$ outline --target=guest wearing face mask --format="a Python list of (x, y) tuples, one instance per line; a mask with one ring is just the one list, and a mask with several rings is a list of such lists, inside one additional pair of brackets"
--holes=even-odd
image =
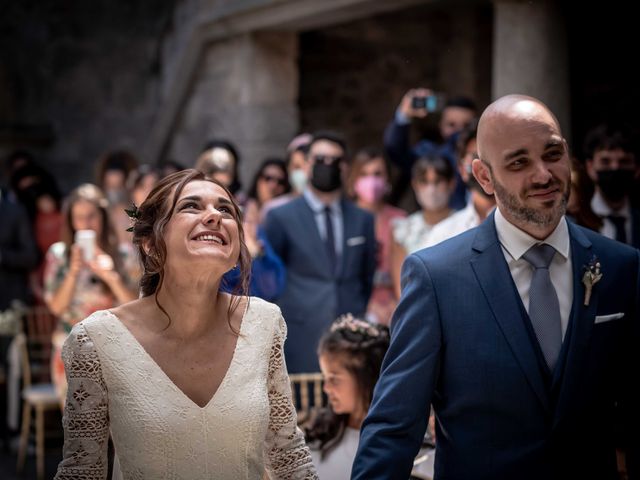
[(631, 206), (630, 197), (634, 183), (640, 171), (638, 159), (634, 153), (630, 140), (620, 131), (615, 130), (605, 125), (594, 128), (588, 133), (585, 140), (586, 168), (589, 177), (595, 184), (595, 192), (591, 201), (591, 210), (602, 219), (602, 224), (599, 230), (602, 235), (636, 247), (640, 249), (640, 212)]
[(390, 190), (390, 180), (389, 165), (382, 152), (374, 148), (365, 148), (356, 153), (351, 163), (349, 176), (347, 182), (347, 192), (360, 208), (370, 211), (374, 215), (377, 250), (376, 268), (372, 295), (367, 310), (367, 319), (372, 322), (388, 325), (397, 302), (393, 287), (390, 270), (391, 252), (391, 228), (393, 220), (406, 217), (406, 212), (387, 203), (386, 197)]
[(303, 133), (298, 135), (291, 141), (287, 147), (286, 165), (289, 183), (291, 187), (291, 191), (270, 200), (263, 204), (260, 213), (260, 220), (262, 224), (267, 214), (272, 209), (284, 205), (302, 194), (307, 185), (309, 176), (309, 169), (307, 161), (307, 155), (309, 148), (309, 143), (312, 139), (312, 135), (308, 133)]
[(477, 157), (477, 149), (476, 134), (477, 122), (460, 132), (457, 145), (457, 162), (459, 174), (470, 193), (468, 202), (466, 207), (456, 212), (434, 226), (424, 247), (435, 245), (441, 242), (479, 225), (495, 207), (495, 200), (493, 195), (485, 192), (470, 170), (473, 159)]
[(315, 349), (321, 337), (336, 317), (349, 312), (355, 315), (364, 315), (371, 295), (375, 265), (375, 244), (374, 219), (371, 214), (359, 208), (342, 196), (342, 184), (346, 169), (346, 144), (337, 133), (319, 132), (313, 135), (307, 158), (311, 178), (302, 195), (283, 206), (270, 210), (264, 222), (264, 231), (274, 250), (284, 262), (287, 271), (284, 291), (276, 301), (287, 321), (289, 332), (285, 348), (285, 357), (290, 372), (318, 372), (319, 367)]
[(412, 171), (412, 186), (418, 203), (422, 209), (403, 219), (399, 219), (394, 222), (391, 252), (391, 273), (396, 297), (400, 299), (400, 273), (402, 264), (407, 255), (423, 248), (428, 244), (429, 236), (434, 226), (448, 217), (454, 212), (449, 206), (449, 198), (455, 188), (456, 183), (453, 169), (449, 161), (442, 157), (422, 157), (415, 162)]

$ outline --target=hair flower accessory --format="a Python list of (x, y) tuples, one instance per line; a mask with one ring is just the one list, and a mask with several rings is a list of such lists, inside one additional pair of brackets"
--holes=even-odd
[(355, 318), (352, 314), (348, 313), (339, 317), (331, 326), (330, 331), (334, 332), (338, 330), (347, 330), (352, 332), (370, 336), (371, 337), (378, 337), (380, 333), (379, 329), (373, 324), (363, 320)]
[(594, 255), (591, 259), (588, 265), (584, 266), (584, 274), (581, 282), (585, 285), (585, 289), (584, 306), (588, 306), (590, 301), (591, 296), (593, 287), (603, 276), (600, 269), (601, 265), (596, 255)]
[[(132, 222), (132, 224), (135, 224), (135, 221), (139, 219), (140, 215), (140, 213), (138, 208), (133, 202), (130, 209), (125, 208), (124, 210), (127, 215), (128, 215)], [(133, 225), (126, 230), (128, 232), (133, 232), (134, 227)]]

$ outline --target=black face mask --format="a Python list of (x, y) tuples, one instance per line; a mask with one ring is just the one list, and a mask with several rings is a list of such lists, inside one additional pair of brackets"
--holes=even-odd
[(634, 181), (634, 171), (629, 169), (616, 169), (614, 170), (601, 170), (597, 172), (597, 183), (601, 190), (604, 197), (609, 200), (616, 202), (623, 200), (631, 191)]
[(316, 162), (313, 166), (310, 182), (313, 187), (322, 192), (331, 192), (340, 189), (342, 184), (341, 175), (341, 171), (339, 162), (333, 162), (328, 165), (321, 162)]

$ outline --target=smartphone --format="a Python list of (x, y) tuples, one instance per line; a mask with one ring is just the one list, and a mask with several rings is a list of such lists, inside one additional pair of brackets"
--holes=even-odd
[(412, 98), (412, 108), (417, 109), (426, 109), (429, 113), (436, 112), (442, 110), (444, 103), (444, 95), (437, 93), (427, 96), (416, 96)]
[(84, 260), (89, 261), (93, 260), (95, 255), (95, 247), (96, 235), (95, 231), (91, 230), (78, 230), (75, 234), (75, 243), (80, 246)]

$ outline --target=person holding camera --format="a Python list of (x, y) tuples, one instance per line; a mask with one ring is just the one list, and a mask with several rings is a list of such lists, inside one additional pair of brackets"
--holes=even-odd
[(61, 354), (62, 346), (73, 326), (96, 310), (105, 309), (133, 300), (137, 297), (137, 278), (129, 278), (135, 270), (130, 264), (137, 262), (130, 243), (119, 244), (108, 213), (109, 204), (106, 196), (96, 185), (86, 183), (81, 185), (71, 192), (63, 208), (62, 241), (52, 244), (45, 258), (44, 283), (44, 299), (48, 307), (60, 320), (52, 339), (53, 352), (51, 366), (52, 381), (62, 405), (66, 395), (67, 385)]
[[(384, 136), (384, 148), (390, 160), (401, 169), (404, 178), (409, 179), (412, 167), (417, 158), (429, 156), (443, 156), (449, 161), (456, 172), (457, 185), (453, 194), (450, 198), (449, 206), (457, 210), (464, 208), (467, 202), (465, 185), (457, 172), (456, 151), (457, 134), (473, 121), (477, 113), (475, 104), (470, 98), (462, 96), (452, 97), (445, 101), (443, 95), (426, 88), (416, 88), (408, 91), (403, 97), (396, 110), (394, 118), (385, 129)], [(441, 143), (426, 139), (422, 139), (411, 148), (409, 141), (410, 127), (412, 120), (425, 118), (429, 115), (440, 112), (439, 131), (441, 138)]]

